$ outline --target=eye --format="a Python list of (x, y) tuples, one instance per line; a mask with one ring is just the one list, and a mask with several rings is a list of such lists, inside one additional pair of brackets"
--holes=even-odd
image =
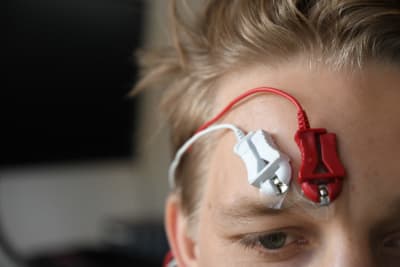
[(388, 240), (384, 242), (384, 247), (396, 248), (400, 248), (400, 237), (396, 237), (398, 238), (395, 238)]
[(285, 261), (293, 258), (300, 253), (306, 251), (309, 243), (307, 239), (303, 237), (304, 231), (303, 233), (296, 230), (280, 230), (266, 233), (255, 233), (244, 236), (240, 241), (240, 244), (245, 247), (248, 251), (257, 253), (256, 255), (262, 256), (266, 261), (270, 262), (274, 262)]
[(395, 233), (397, 234), (392, 235), (385, 240), (384, 239), (383, 245), (385, 248), (394, 249), (400, 249), (400, 233)]
[(286, 244), (288, 237), (286, 233), (282, 232), (275, 232), (277, 233), (273, 233), (269, 234), (259, 237), (259, 243), (265, 248), (270, 250), (274, 250), (282, 248)]

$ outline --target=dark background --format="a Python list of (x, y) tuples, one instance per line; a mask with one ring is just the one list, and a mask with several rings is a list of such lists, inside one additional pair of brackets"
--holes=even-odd
[[(2, 77), (0, 89), (0, 168), (17, 168), (28, 164), (59, 163), (135, 157), (135, 131), (138, 125), (140, 97), (131, 98), (127, 96), (135, 82), (138, 74), (133, 55), (135, 49), (141, 46), (146, 10), (146, 0), (7, 0), (0, 5), (0, 16), (5, 29), (1, 35), (1, 51)], [(117, 228), (123, 228), (124, 242), (119, 244), (104, 244), (94, 247), (84, 245), (56, 252), (43, 253), (26, 258), (15, 249), (12, 242), (2, 226), (2, 215), (0, 210), (0, 251), (20, 266), (30, 267), (125, 266), (159, 266), (168, 248), (163, 226), (161, 221), (135, 223), (122, 221)]]
[(136, 125), (139, 99), (127, 97), (137, 75), (137, 69), (134, 63), (133, 51), (140, 45), (145, 11), (144, 1), (134, 0), (9, 0), (1, 13), (7, 27), (6, 36), (3, 40), (5, 47), (2, 62), (5, 79), (2, 83), (0, 93), (0, 130), (1, 134), (0, 157), (0, 166), (11, 166), (29, 163), (35, 163), (129, 157), (135, 155), (134, 132)]

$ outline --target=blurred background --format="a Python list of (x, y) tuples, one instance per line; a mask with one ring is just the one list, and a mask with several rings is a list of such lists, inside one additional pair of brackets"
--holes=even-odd
[(166, 175), (169, 161), (168, 138), (157, 114), (158, 91), (147, 92), (134, 98), (127, 97), (138, 75), (132, 51), (140, 47), (157, 47), (167, 43), (166, 0), (6, 0), (2, 16), (5, 20), (6, 29), (3, 41), (2, 61), (5, 78), (1, 88), (0, 123), (0, 266), (85, 266), (160, 266), (164, 254), (168, 249), (162, 224), (164, 201), (168, 191)]

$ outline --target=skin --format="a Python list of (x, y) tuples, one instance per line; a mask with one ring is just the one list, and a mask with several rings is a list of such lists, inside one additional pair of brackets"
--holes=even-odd
[[(188, 225), (188, 220), (181, 212), (179, 199), (173, 194), (168, 199), (166, 209), (166, 227), (171, 247), (180, 267), (267, 266), (307, 266), (342, 267), (399, 266), (400, 258), (400, 191), (399, 187), (400, 169), (400, 125), (399, 121), (400, 109), (400, 68), (370, 63), (361, 70), (332, 70), (326, 66), (309, 67), (306, 60), (297, 59), (271, 68), (261, 65), (244, 68), (222, 78), (219, 84), (215, 111), (219, 110), (235, 97), (249, 89), (262, 86), (279, 88), (295, 96), (307, 112), (312, 128), (324, 128), (337, 134), (339, 154), (347, 173), (340, 196), (327, 208), (317, 208), (298, 204), (279, 212), (268, 209), (258, 190), (247, 183), (246, 169), (240, 159), (232, 151), (235, 141), (233, 134), (228, 131), (218, 135), (215, 149), (209, 153), (209, 165), (196, 225)], [(264, 129), (272, 135), (279, 148), (291, 158), (294, 176), (297, 172), (301, 161), (299, 150), (293, 139), (297, 127), (295, 107), (284, 98), (270, 94), (263, 94), (245, 101), (227, 115), (222, 121), (234, 124), (246, 131)], [(283, 232), (287, 237), (285, 245), (280, 249), (269, 250), (262, 246), (258, 238), (275, 232)]]

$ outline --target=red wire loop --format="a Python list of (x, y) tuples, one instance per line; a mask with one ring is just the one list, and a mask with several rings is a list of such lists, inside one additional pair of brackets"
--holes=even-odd
[(251, 89), (238, 96), (228, 103), (228, 105), (224, 108), (216, 115), (210, 120), (205, 123), (197, 129), (196, 133), (201, 131), (207, 128), (219, 120), (238, 103), (246, 98), (255, 94), (262, 93), (272, 93), (284, 97), (290, 101), (296, 106), (297, 110), (297, 114), (298, 126), (299, 130), (304, 130), (310, 127), (306, 113), (303, 109), (301, 105), (296, 98), (289, 94), (281, 90), (275, 88), (269, 87), (261, 87), (257, 88)]

